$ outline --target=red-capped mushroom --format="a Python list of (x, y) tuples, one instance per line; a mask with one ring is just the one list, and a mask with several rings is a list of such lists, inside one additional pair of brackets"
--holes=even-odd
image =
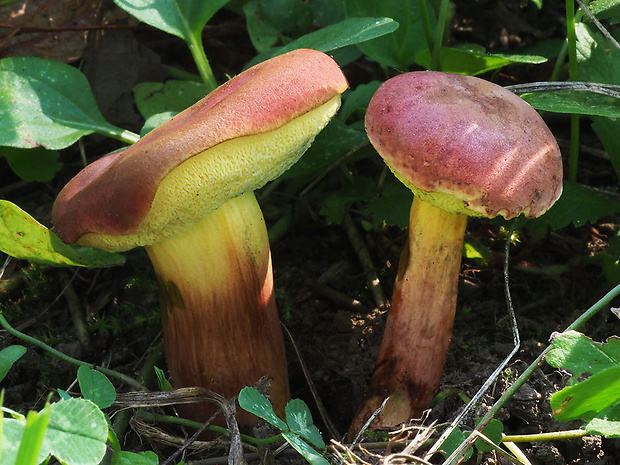
[(500, 215), (508, 219), (522, 214), (528, 217), (541, 216), (559, 197), (562, 190), (562, 164), (560, 151), (553, 135), (537, 112), (520, 98), (498, 85), (473, 77), (437, 72), (411, 72), (389, 79), (378, 90), (368, 106), (365, 123), (369, 140), (397, 177), (415, 193), (411, 210), (408, 242), (401, 258), (385, 330), (366, 397), (349, 430), (351, 435), (355, 435), (388, 396), (389, 402), (371, 425), (372, 429), (392, 427), (418, 417), (427, 409), (439, 386), (451, 338), (456, 307), (457, 289), (467, 216), (493, 217)]
[[(283, 413), (289, 394), (284, 344), (273, 292), (271, 256), (264, 219), (253, 192), (281, 174), (295, 163), (339, 108), (341, 94), (349, 86), (339, 66), (328, 55), (312, 50), (297, 50), (258, 64), (235, 77), (122, 152), (111, 154), (91, 164), (70, 181), (58, 196), (53, 209), (54, 229), (64, 241), (117, 252), (144, 245), (153, 264), (159, 283), (167, 362), (174, 387), (202, 386), (228, 397), (236, 396), (243, 387), (254, 383), (264, 375), (272, 378), (270, 396), (276, 412)], [(208, 418), (213, 409), (209, 403), (191, 408), (191, 417), (202, 420)], [(256, 418), (240, 411), (240, 423), (252, 424)]]

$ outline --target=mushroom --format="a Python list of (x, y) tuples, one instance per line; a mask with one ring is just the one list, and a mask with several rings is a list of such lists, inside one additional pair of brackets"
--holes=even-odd
[[(270, 396), (276, 412), (283, 413), (289, 392), (284, 343), (273, 291), (271, 254), (264, 219), (253, 191), (273, 180), (295, 163), (340, 107), (340, 95), (349, 86), (341, 70), (329, 56), (314, 50), (300, 49), (271, 59), (247, 69), (122, 152), (112, 153), (87, 166), (62, 189), (53, 207), (54, 229), (64, 242), (81, 244), (111, 251), (123, 251), (143, 245), (152, 261), (159, 285), (166, 358), (174, 387), (202, 386), (230, 398), (265, 375), (272, 378)], [(215, 409), (206, 403), (189, 408), (189, 418), (205, 421)], [(252, 425), (256, 417), (239, 411), (239, 423)]]
[(562, 189), (562, 167), (561, 154), (554, 137), (538, 113), (523, 100), (502, 87), (478, 78), (439, 72), (420, 71), (402, 74), (387, 80), (375, 93), (368, 106), (365, 121), (367, 134), (372, 144), (398, 179), (414, 192), (414, 200), (411, 208), (408, 241), (400, 261), (384, 333), (367, 393), (348, 432), (356, 435), (370, 416), (389, 398), (384, 408), (371, 425), (372, 429), (389, 428), (419, 417), (429, 406), (439, 386), (451, 339), (456, 307), (457, 289), (467, 216), (513, 218), (521, 214), (530, 217), (541, 216), (560, 197)]

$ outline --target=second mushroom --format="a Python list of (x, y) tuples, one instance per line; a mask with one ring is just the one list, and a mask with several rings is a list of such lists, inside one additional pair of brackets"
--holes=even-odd
[[(63, 188), (53, 207), (54, 228), (64, 242), (87, 245), (111, 251), (123, 251), (138, 246), (145, 246), (156, 272), (160, 291), (167, 363), (174, 387), (202, 386), (227, 397), (233, 397), (245, 386), (253, 384), (264, 375), (272, 378), (270, 394), (276, 412), (283, 414), (289, 393), (284, 343), (273, 292), (272, 264), (265, 223), (253, 191), (274, 179), (296, 162), (339, 108), (341, 94), (349, 86), (340, 68), (329, 56), (314, 50), (297, 50), (258, 64), (226, 82), (202, 100), (151, 132), (126, 150), (103, 157), (84, 169)], [(205, 422), (214, 410), (209, 403), (188, 408), (190, 418)], [(239, 412), (239, 422), (252, 425), (255, 417)]]
[(514, 218), (521, 214), (534, 218), (546, 212), (561, 194), (563, 171), (560, 151), (553, 135), (537, 112), (520, 98), (498, 85), (473, 77), (437, 72), (410, 72), (389, 79), (378, 90), (368, 106), (365, 123), (368, 136), (372, 144), (396, 176), (415, 193), (411, 209), (408, 242), (401, 258), (385, 330), (366, 397), (349, 430), (350, 435), (354, 436), (388, 396), (390, 400), (371, 425), (372, 429), (392, 427), (418, 417), (427, 409), (439, 386), (451, 339), (456, 307), (457, 289), (467, 216)]

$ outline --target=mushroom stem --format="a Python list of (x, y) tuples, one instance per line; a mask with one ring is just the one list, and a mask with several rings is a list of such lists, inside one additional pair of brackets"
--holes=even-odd
[[(276, 413), (283, 414), (285, 405), (289, 398), (288, 378), (283, 337), (273, 292), (273, 280), (270, 250), (265, 223), (259, 206), (253, 192), (246, 192), (224, 204), (183, 233), (146, 247), (157, 275), (159, 285), (167, 363), (175, 387), (202, 386), (228, 397), (236, 396), (243, 387), (251, 385), (264, 376), (272, 377), (270, 396)], [(216, 409), (215, 404), (192, 405), (185, 413), (193, 419), (204, 422)], [(240, 411), (237, 418), (241, 424), (252, 425), (257, 420), (253, 415)]]
[(444, 365), (450, 344), (456, 307), (457, 290), (467, 216), (446, 212), (415, 196), (411, 209), (408, 242), (401, 259), (385, 330), (372, 377), (363, 403), (358, 411), (349, 431), (351, 437), (355, 437), (367, 420), (381, 405), (385, 398), (390, 397), (383, 410), (372, 423), (371, 429), (392, 427), (418, 417), (428, 408), (440, 384)]

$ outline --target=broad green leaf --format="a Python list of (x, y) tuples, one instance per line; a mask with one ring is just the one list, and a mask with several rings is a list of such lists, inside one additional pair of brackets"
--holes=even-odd
[(599, 20), (610, 19), (612, 24), (620, 23), (620, 0), (596, 0), (589, 3), (588, 6), (589, 9)]
[(58, 161), (58, 152), (39, 147), (28, 149), (4, 146), (0, 148), (0, 156), (4, 156), (12, 170), (22, 179), (26, 181), (46, 182), (52, 180), (56, 173), (63, 166)]
[(586, 374), (595, 374), (607, 369), (620, 365), (620, 338), (614, 337), (610, 338), (605, 344), (595, 342), (586, 336), (576, 331), (569, 331), (554, 335), (551, 345), (552, 348), (546, 357), (546, 361), (551, 365), (569, 372), (576, 378)]
[(317, 427), (314, 425), (311, 413), (308, 407), (304, 401), (300, 399), (293, 399), (287, 403), (285, 410), (286, 420), (291, 431), (297, 434), (319, 449), (323, 449), (326, 447), (322, 437)]
[(4, 379), (14, 364), (16, 362), (28, 351), (24, 346), (18, 345), (12, 345), (0, 350), (0, 383)]
[(397, 226), (405, 230), (409, 225), (409, 221), (411, 206), (413, 199), (413, 194), (410, 189), (400, 182), (390, 171), (386, 175), (383, 183), (380, 188), (379, 193), (367, 202), (364, 209), (366, 213), (370, 214), (375, 225), (384, 225)]
[(19, 259), (23, 259), (38, 263), (56, 266), (70, 266), (99, 267), (117, 265), (125, 262), (123, 255), (115, 254), (92, 248), (64, 244), (57, 235), (41, 224), (15, 204), (4, 200), (0, 200), (0, 251)]
[(538, 110), (560, 113), (591, 115), (615, 118), (620, 117), (620, 98), (600, 94), (586, 91), (551, 91), (549, 92), (538, 92), (520, 95), (521, 97), (532, 106)]
[(254, 0), (247, 3), (242, 7), (246, 18), (246, 27), (253, 46), (259, 52), (265, 52), (276, 44), (280, 36), (279, 31), (276, 26), (265, 20), (260, 14), (261, 4), (261, 0)]
[(154, 452), (150, 451), (140, 452), (142, 453), (136, 453), (124, 451), (121, 451), (113, 453), (110, 465), (158, 465), (159, 461), (158, 456)]
[(609, 44), (607, 39), (592, 25), (587, 25), (583, 23), (576, 24), (577, 46), (578, 78), (582, 81), (595, 82), (609, 84), (620, 84), (620, 50)]
[[(104, 414), (92, 403), (83, 399), (74, 398), (60, 401), (50, 405), (50, 415), (40, 452), (36, 464), (51, 455), (67, 465), (98, 465), (105, 455), (108, 426)], [(26, 425), (26, 420), (9, 419), (2, 419), (3, 425), (1, 443), (0, 465), (20, 465), (16, 460), (19, 445), (23, 436)]]
[[(491, 440), (494, 444), (499, 445), (502, 441), (503, 427), (503, 423), (499, 420), (493, 419), (483, 428), (482, 433), (487, 439)], [(477, 449), (482, 452), (489, 452), (495, 449), (492, 446), (482, 439), (480, 438), (476, 440), (474, 444)]]
[(369, 177), (361, 176), (356, 176), (350, 182), (340, 189), (330, 194), (325, 198), (323, 206), (319, 213), (326, 217), (327, 224), (339, 224), (342, 222), (344, 215), (355, 202), (367, 202), (375, 196), (377, 190), (375, 181)]
[(137, 107), (143, 117), (147, 119), (154, 115), (167, 112), (179, 113), (201, 99), (205, 96), (204, 84), (193, 81), (169, 80), (164, 83), (158, 82), (144, 82), (135, 86), (134, 91), (134, 99)]
[(51, 409), (48, 403), (41, 412), (32, 411), (28, 412), (16, 457), (14, 462), (19, 465), (35, 465), (39, 463), (39, 457), (50, 416)]
[(202, 29), (212, 16), (231, 0), (151, 0), (147, 2), (143, 0), (113, 0), (118, 6), (136, 18), (143, 22), (163, 31), (176, 36), (188, 42), (192, 40), (195, 35), (199, 36)]
[(86, 366), (80, 366), (77, 373), (80, 389), (85, 399), (89, 400), (102, 409), (111, 406), (116, 399), (116, 391), (113, 385), (107, 377), (103, 373)]
[(238, 398), (239, 406), (245, 410), (263, 419), (272, 425), (285, 432), (288, 428), (287, 424), (276, 415), (269, 400), (257, 390), (252, 387), (245, 387), (240, 392)]
[(123, 130), (108, 124), (99, 111), (90, 87), (84, 75), (74, 67), (59, 62), (32, 57), (20, 57), (0, 59), (0, 139), (0, 145), (22, 148), (32, 148), (41, 145), (49, 149), (59, 149), (67, 147), (83, 136), (96, 132), (111, 135), (123, 134)]
[(594, 131), (602, 143), (609, 157), (619, 179), (620, 177), (620, 139), (617, 134), (620, 134), (620, 120), (607, 118), (595, 117), (594, 118), (591, 126)]
[(564, 181), (564, 189), (562, 195), (558, 201), (553, 205), (549, 211), (539, 218), (533, 219), (528, 221), (528, 227), (537, 231), (544, 231), (549, 227), (555, 230), (560, 229), (567, 226), (571, 223), (578, 227), (588, 223), (586, 222), (594, 223), (600, 218), (613, 214), (620, 213), (620, 203), (610, 199), (597, 191), (593, 189), (580, 184)]
[(560, 421), (569, 421), (579, 419), (590, 420), (609, 407), (620, 401), (620, 365), (601, 371), (585, 380), (563, 389), (552, 396), (550, 403), (555, 418)]
[(282, 434), (285, 440), (300, 454), (310, 463), (314, 465), (329, 465), (328, 461), (301, 438), (296, 434), (292, 432), (283, 432)]
[(390, 18), (380, 17), (361, 17), (357, 18), (349, 18), (338, 23), (325, 27), (294, 40), (285, 46), (277, 50), (277, 54), (282, 54), (296, 49), (305, 48), (315, 49), (324, 52), (328, 52), (351, 45), (360, 44), (365, 42), (391, 33), (399, 27), (397, 22)]
[(358, 44), (359, 48), (370, 58), (383, 65), (403, 70), (415, 63), (416, 56), (424, 50), (429, 48), (423, 26), (423, 17), (419, 1), (385, 0), (378, 1), (358, 0), (345, 0), (345, 13), (348, 18), (365, 17), (382, 17), (393, 18), (399, 22), (398, 30), (388, 35), (373, 40)]
[[(470, 49), (442, 48), (440, 52), (440, 65), (442, 71), (475, 76), (490, 71), (501, 68), (508, 65), (525, 63), (532, 64), (539, 64), (547, 61), (546, 57), (530, 55), (492, 54), (487, 54), (484, 50)], [(431, 64), (431, 54), (429, 50), (425, 50), (416, 56), (416, 63), (430, 70)]]
[(617, 402), (608, 408), (603, 410), (594, 418), (587, 423), (584, 428), (588, 433), (601, 435), (610, 438), (616, 438), (620, 437), (620, 402)]
[(338, 120), (345, 121), (357, 110), (363, 109), (365, 111), (372, 97), (382, 83), (379, 81), (372, 81), (368, 83), (360, 85), (353, 90), (346, 92), (344, 101), (336, 117)]
[[(447, 458), (449, 456), (465, 441), (466, 437), (464, 433), (460, 429), (456, 428), (452, 430), (449, 436), (445, 439), (440, 448), (440, 452), (443, 456)], [(463, 459), (464, 462), (469, 459), (473, 455), (473, 451), (470, 447), (467, 452)]]

